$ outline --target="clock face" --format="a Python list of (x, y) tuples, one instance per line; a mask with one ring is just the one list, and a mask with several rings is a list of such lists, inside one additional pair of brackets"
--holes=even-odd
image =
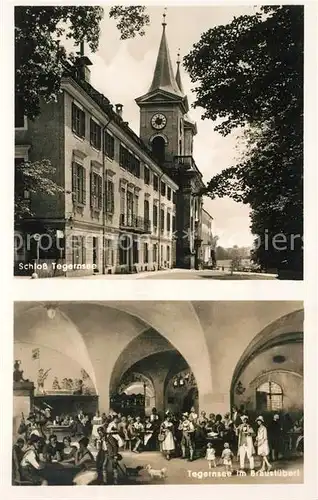
[(160, 113), (155, 113), (151, 119), (151, 124), (154, 129), (158, 130), (162, 129), (166, 126), (167, 120), (167, 119), (164, 114)]

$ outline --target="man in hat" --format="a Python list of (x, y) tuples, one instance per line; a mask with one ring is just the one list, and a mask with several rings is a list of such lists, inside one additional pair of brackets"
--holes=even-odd
[(96, 445), (98, 452), (96, 458), (96, 467), (98, 476), (98, 480), (99, 484), (106, 484), (111, 485), (116, 484), (117, 480), (118, 452), (118, 444), (115, 438), (110, 434), (106, 434), (105, 428), (101, 426), (97, 430), (99, 437), (96, 441)]
[(189, 461), (193, 461), (195, 448), (194, 445), (194, 437), (195, 427), (193, 423), (189, 418), (189, 415), (186, 411), (182, 416), (182, 420), (180, 423), (179, 428), (182, 432), (181, 446), (182, 454), (182, 458), (185, 459), (186, 457), (187, 451), (189, 451)]
[(253, 455), (255, 452), (254, 448), (253, 443), (254, 430), (248, 422), (248, 416), (244, 414), (241, 418), (242, 422), (237, 428), (238, 440), (238, 453), (240, 461), (240, 468), (243, 472), (245, 465), (245, 456), (247, 456), (249, 463), (250, 470), (254, 470), (254, 459)]

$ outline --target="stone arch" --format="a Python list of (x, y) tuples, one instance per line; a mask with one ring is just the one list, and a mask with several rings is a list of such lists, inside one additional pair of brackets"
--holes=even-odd
[[(276, 353), (288, 345), (292, 352), (297, 354), (297, 359), (301, 356), (301, 360), (298, 372), (293, 369), (292, 360), (291, 367), (286, 369), (286, 358), (280, 354), (271, 358), (274, 363), (278, 362), (277, 367), (266, 367), (263, 371), (261, 366), (258, 367), (259, 372), (249, 382), (246, 397), (248, 402), (247, 395), (256, 390), (256, 385), (266, 381), (272, 377), (274, 382), (281, 386), (282, 380), (286, 379), (287, 375), (296, 376), (300, 379), (298, 390), (302, 393), (302, 360), (303, 328), (303, 310), (297, 310), (278, 319), (270, 324), (257, 334), (244, 351), (237, 364), (233, 373), (230, 390), (230, 395), (231, 405), (242, 397), (247, 388), (241, 382), (240, 378), (250, 370), (253, 365), (255, 374), (255, 365), (261, 356), (271, 356)], [(276, 361), (275, 357), (281, 359)]]
[(235, 367), (232, 379), (231, 390), (233, 385), (237, 380), (240, 374), (248, 363), (261, 352), (273, 346), (284, 343), (293, 342), (303, 342), (303, 320), (304, 314), (303, 310), (298, 310), (281, 317), (267, 326), (260, 332), (257, 334), (244, 351)]
[[(114, 365), (118, 357), (128, 344), (141, 333), (150, 329), (156, 332), (176, 349), (186, 361), (195, 376), (198, 385), (200, 397), (200, 405), (206, 409), (213, 394), (210, 358), (205, 337), (196, 313), (191, 302), (148, 301), (146, 308), (143, 302), (128, 301), (100, 302), (96, 301), (82, 302), (63, 301), (55, 304), (59, 312), (51, 325), (60, 317), (64, 317), (64, 327), (67, 323), (68, 328), (61, 328), (59, 334), (51, 337), (51, 344), (78, 360), (83, 358), (83, 367), (94, 381), (96, 392), (100, 397), (101, 408), (107, 412), (109, 402), (108, 385)], [(40, 310), (43, 321), (42, 330), (46, 328), (49, 323), (44, 303), (15, 303), (17, 324), (20, 316), (33, 315), (32, 311)], [(72, 327), (71, 337), (78, 340), (69, 343), (65, 330), (69, 331)], [(112, 311), (110, 329), (107, 311)], [(107, 354), (107, 360), (104, 360), (103, 351)], [(78, 356), (78, 345), (82, 354)], [(107, 346), (110, 340), (112, 347)]]
[[(149, 329), (132, 340), (125, 348), (117, 359), (110, 378), (110, 383), (109, 390), (110, 396), (117, 392), (118, 394), (118, 388), (122, 386), (122, 381), (132, 373), (139, 372), (144, 377), (151, 381), (156, 402), (155, 407), (161, 412), (171, 407), (167, 404), (166, 392), (168, 383), (183, 370), (191, 371), (187, 362), (179, 351), (159, 333)], [(152, 335), (149, 340), (148, 335)]]
[[(210, 360), (205, 337), (199, 320), (196, 312), (191, 302), (164, 302), (160, 301), (156, 302), (149, 302), (146, 309), (141, 302), (124, 302), (116, 303), (116, 309), (127, 312), (145, 323), (171, 344), (171, 348), (179, 352), (186, 362), (194, 375), (197, 382), (199, 394), (199, 407), (205, 408), (209, 412), (209, 407), (213, 402), (213, 385)], [(112, 303), (108, 303), (107, 306), (112, 308)]]
[[(95, 374), (91, 359), (82, 336), (75, 324), (63, 311), (57, 308), (54, 319), (48, 319), (47, 311), (43, 304), (36, 303), (29, 307), (25, 307), (18, 310), (15, 316), (14, 331), (14, 343), (22, 343), (31, 344), (51, 349), (64, 355), (79, 364), (87, 373), (90, 377), (92, 381), (97, 394), (98, 392)], [(45, 330), (45, 335), (42, 334)]]

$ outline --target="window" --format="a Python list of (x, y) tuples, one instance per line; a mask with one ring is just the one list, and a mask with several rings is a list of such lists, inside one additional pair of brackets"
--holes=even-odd
[(134, 201), (134, 196), (132, 192), (128, 191), (127, 192), (127, 219), (126, 223), (128, 226), (132, 226), (133, 222)]
[(148, 252), (149, 254), (148, 247), (148, 243), (144, 243), (144, 263), (147, 264), (148, 262), (149, 257)]
[(154, 244), (153, 247), (153, 263), (157, 263), (158, 256), (158, 252), (157, 248), (158, 248), (157, 244)]
[(115, 158), (114, 157), (114, 145), (115, 145), (114, 141), (114, 137), (105, 131), (104, 134), (104, 154), (110, 158), (111, 159)]
[(149, 221), (149, 202), (146, 198), (144, 201), (144, 217), (145, 221)]
[(114, 184), (111, 180), (107, 180), (105, 183), (105, 194), (106, 198), (105, 203), (106, 212), (110, 214), (114, 214)]
[(167, 232), (170, 233), (171, 229), (171, 215), (168, 211), (167, 213)]
[(158, 191), (159, 189), (159, 185), (158, 176), (154, 174), (153, 177), (153, 187), (155, 191)]
[(15, 128), (24, 128), (25, 122), (24, 111), (24, 107), (22, 103), (22, 97), (18, 95), (15, 95)]
[(129, 237), (128, 236), (124, 236), (120, 238), (119, 239), (119, 265), (127, 265), (128, 263), (128, 256), (131, 246), (131, 242)]
[(139, 207), (139, 197), (136, 193), (134, 197), (134, 202), (133, 211), (134, 217), (138, 217)]
[(154, 156), (160, 163), (165, 161), (165, 142), (164, 138), (160, 136), (156, 136), (152, 141), (152, 152)]
[(164, 217), (165, 219), (164, 209), (160, 209), (160, 232), (163, 233), (164, 233)]
[(72, 189), (73, 201), (82, 204), (86, 204), (86, 171), (84, 167), (79, 163), (73, 162), (72, 167)]
[(137, 177), (140, 178), (140, 161), (122, 145), (120, 145), (120, 166), (128, 171)]
[(138, 245), (139, 245), (138, 241), (133, 241), (133, 263), (135, 264), (139, 263), (139, 249)]
[(170, 263), (170, 246), (167, 246), (167, 261), (169, 265)]
[(176, 192), (173, 192), (173, 197), (172, 195), (173, 203), (174, 204), (176, 204)]
[(102, 208), (102, 177), (94, 172), (90, 172), (90, 205), (93, 210), (101, 210)]
[(161, 182), (161, 196), (165, 196), (166, 194), (166, 185), (162, 180)]
[(156, 204), (154, 204), (153, 207), (153, 223), (155, 230), (158, 226), (158, 208)]
[(86, 263), (85, 246), (85, 241), (84, 236), (74, 236), (73, 234), (72, 239), (72, 261), (73, 265), (80, 264), (84, 264)]
[(126, 197), (126, 190), (123, 188), (121, 188), (120, 193), (120, 223), (123, 224), (125, 216), (125, 212), (126, 202), (125, 203)]
[(99, 150), (101, 149), (101, 126), (96, 123), (93, 119), (90, 119), (90, 144), (95, 148)]
[(266, 382), (257, 388), (256, 393), (256, 406), (258, 411), (279, 411), (283, 409), (283, 393), (282, 389), (279, 385), (274, 382)]
[(82, 138), (86, 137), (85, 136), (85, 112), (73, 103), (72, 104), (72, 131), (78, 136)]
[(144, 166), (144, 181), (146, 185), (149, 185), (150, 183), (150, 171), (148, 167), (146, 166)]
[(167, 198), (170, 202), (171, 200), (171, 194), (172, 192), (170, 187), (167, 187)]
[(174, 215), (172, 218), (172, 230), (174, 234), (176, 231), (176, 218)]

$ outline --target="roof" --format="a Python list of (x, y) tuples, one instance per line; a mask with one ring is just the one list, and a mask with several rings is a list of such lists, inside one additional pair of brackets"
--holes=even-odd
[(176, 76), (175, 78), (178, 86), (183, 95), (185, 95), (181, 78), (180, 67), (180, 61), (178, 61), (177, 64), (177, 69)]
[(163, 23), (163, 29), (162, 36), (160, 44), (155, 68), (152, 82), (148, 92), (149, 93), (153, 92), (157, 90), (163, 90), (179, 97), (184, 97), (184, 93), (180, 89), (176, 80), (173, 70), (169, 51), (167, 42), (166, 33), (166, 25), (167, 24)]

